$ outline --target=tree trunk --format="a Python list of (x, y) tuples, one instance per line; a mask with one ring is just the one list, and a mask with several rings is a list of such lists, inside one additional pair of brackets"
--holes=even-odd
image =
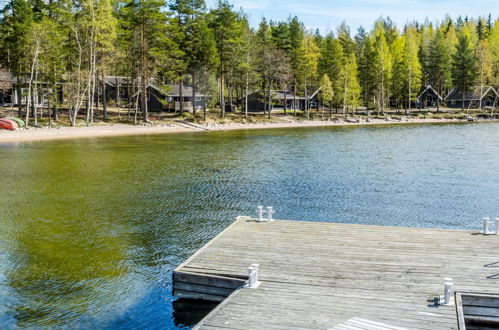
[(102, 72), (102, 99), (103, 115), (103, 119), (104, 121), (107, 120), (108, 113), (107, 112), (107, 95), (105, 79), (104, 72)]
[(18, 105), (18, 116), (21, 117), (22, 117), (22, 94), (21, 89), (18, 85), (16, 88), (17, 89), (16, 96), (17, 101)]
[(195, 85), (196, 87), (195, 73), (192, 73), (192, 100), (193, 114), (195, 119), (197, 115), (196, 102), (196, 92)]
[(229, 85), (229, 105), (232, 113), (233, 101), (233, 86), (231, 82)]
[(31, 101), (32, 95), (32, 83), (34, 78), (35, 66), (37, 61), (39, 46), (38, 42), (35, 48), (35, 52), (33, 57), (32, 66), (31, 64), (30, 80), (28, 86), (28, 92), (26, 106), (26, 113), (25, 122), (26, 126), (29, 126), (30, 103)]
[[(465, 107), (465, 94), (464, 89), (463, 87), (462, 96), (462, 110), (464, 113)], [(468, 110), (467, 113), (468, 115)]]
[(348, 74), (346, 68), (346, 64), (345, 67), (345, 76), (344, 83), (343, 100), (343, 106), (342, 113), (343, 111), (343, 116), (345, 116), (346, 106), (347, 93), (348, 79)]
[(308, 104), (308, 99), (307, 82), (307, 77), (305, 76), (304, 86), (305, 96), (305, 103), (304, 110), (306, 114), (306, 118), (309, 119)]
[(271, 94), (272, 88), (272, 81), (269, 82), (268, 93), (268, 119), (271, 119), (272, 105), (272, 98)]
[(204, 95), (206, 96), (203, 99), (203, 116), (205, 123), (207, 119), (207, 112), (206, 97), (208, 96)]
[(144, 122), (148, 122), (148, 113), (147, 94), (147, 85), (146, 80), (143, 76), (142, 78), (141, 81), (142, 89), (140, 96), (141, 94), (141, 101), (142, 99), (141, 105), (141, 109), (143, 113), (143, 118)]
[(287, 94), (286, 92), (288, 91), (284, 90), (283, 92), (284, 102), (284, 116), (286, 116), (287, 112)]
[(225, 85), (223, 69), (223, 64), (222, 67), (220, 81), (220, 99), (221, 113), (221, 117), (224, 118), (225, 116), (225, 100), (224, 89)]
[[(47, 102), (48, 104), (47, 105), (48, 121), (48, 125), (51, 126), (52, 120), (51, 111), (51, 107), (50, 96), (49, 96)], [(47, 95), (49, 95), (48, 91), (48, 88), (47, 91)]]
[(133, 102), (132, 97), (133, 88), (132, 87), (135, 83), (134, 78), (130, 83), (130, 79), (128, 78), (127, 77), (127, 81), (128, 87), (127, 85), (128, 93), (127, 97), (128, 99), (128, 111), (127, 118), (129, 122), (131, 120), (132, 102)]
[(247, 68), (246, 72), (246, 76), (245, 91), (245, 97), (244, 114), (245, 118), (249, 117), (248, 116), (248, 102), (249, 84), (249, 71)]
[(184, 112), (183, 103), (183, 81), (181, 78), (178, 83), (179, 87), (179, 91), (180, 105), (179, 103), (180, 109), (180, 115), (182, 116)]
[(293, 93), (293, 111), (295, 118), (296, 116), (296, 80), (294, 80)]

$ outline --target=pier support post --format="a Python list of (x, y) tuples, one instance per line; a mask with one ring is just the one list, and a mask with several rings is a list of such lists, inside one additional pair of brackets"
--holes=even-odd
[(268, 222), (272, 222), (273, 221), (272, 216), (275, 211), (273, 211), (273, 207), (268, 206), (267, 208)]
[(248, 269), (248, 279), (247, 288), (249, 288), (254, 289), (258, 287), (260, 283), (258, 280), (259, 265), (257, 264), (252, 264)]
[(447, 306), (452, 305), (452, 291), (453, 285), (452, 278), (445, 278), (444, 281), (444, 294), (438, 297), (437, 296), (436, 303), (439, 305)]
[(483, 219), (483, 230), (482, 234), (484, 235), (488, 235), (489, 233), (489, 226), (490, 218), (486, 217), (484, 218)]
[(445, 279), (444, 288), (444, 305), (450, 305), (451, 303), (452, 289), (453, 285), (452, 280), (451, 278), (447, 278)]
[(263, 206), (258, 206), (257, 209), (258, 218), (258, 222), (263, 222)]

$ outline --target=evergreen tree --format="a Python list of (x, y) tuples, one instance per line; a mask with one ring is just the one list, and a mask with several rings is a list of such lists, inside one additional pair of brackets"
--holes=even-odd
[(117, 37), (117, 27), (118, 23), (113, 11), (112, 5), (110, 0), (101, 0), (96, 2), (95, 37), (95, 58), (97, 65), (96, 69), (99, 74), (100, 72), (103, 112), (103, 119), (107, 120), (107, 99), (105, 81), (105, 77), (111, 65), (113, 56), (114, 56)]
[(127, 19), (130, 20), (129, 24), (132, 49), (131, 63), (136, 63), (136, 67), (133, 73), (135, 80), (139, 82), (136, 94), (137, 98), (136, 103), (142, 111), (144, 121), (148, 121), (147, 94), (147, 88), (152, 78), (157, 77), (160, 73), (165, 76), (171, 75), (179, 65), (183, 53), (173, 39), (176, 31), (171, 23), (169, 13), (164, 11), (165, 3), (161, 0), (128, 0), (126, 5), (129, 9)]
[(477, 75), (476, 58), (470, 42), (469, 37), (465, 34), (461, 34), (458, 39), (458, 42), (455, 54), (453, 55), (452, 72), (452, 76), (454, 84), (462, 96), (462, 109), (464, 112), (465, 102), (465, 95), (475, 84)]
[(384, 112), (389, 89), (389, 83), (391, 79), (392, 71), (392, 57), (390, 51), (390, 49), (385, 37), (385, 29), (382, 21), (378, 21), (375, 25), (372, 35), (374, 48), (374, 62), (373, 69), (375, 72), (375, 84), (377, 92), (376, 101), (378, 112)]
[(326, 37), (321, 48), (318, 66), (319, 75), (327, 75), (331, 83), (333, 91), (333, 98), (337, 105), (341, 102), (342, 88), (341, 76), (343, 68), (342, 62), (343, 56), (343, 48), (339, 40), (335, 39), (333, 34), (329, 33)]
[(303, 80), (302, 75), (303, 67), (302, 44), (305, 37), (305, 29), (303, 25), (296, 16), (289, 20), (289, 39), (290, 49), (288, 54), (290, 59), (291, 73), (292, 78), (293, 82), (293, 109), (296, 115), (296, 97), (299, 90), (299, 86), (301, 81)]
[(360, 28), (356, 37), (356, 53), (358, 61), (359, 80), (361, 84), (362, 92), (362, 100), (364, 105), (369, 109), (370, 101), (374, 99), (375, 94), (374, 90), (376, 77), (373, 68), (375, 58), (375, 54), (373, 44), (371, 38), (368, 36), (363, 28)]
[[(34, 14), (30, 3), (26, 0), (12, 0), (1, 10), (0, 21), (0, 65), (6, 68), (19, 77), (28, 72), (29, 64), (29, 60), (25, 54), (25, 45), (27, 44), (28, 34), (34, 22)], [(21, 86), (27, 82), (23, 79), (14, 86), (17, 91), (19, 99), (21, 96)], [(18, 103), (19, 111), (19, 116), (21, 116), (22, 107), (21, 102)]]
[(213, 30), (218, 51), (219, 65), (218, 71), (220, 78), (220, 98), (221, 116), (225, 117), (225, 98), (226, 76), (231, 73), (236, 65), (241, 64), (238, 60), (245, 57), (244, 50), (241, 46), (244, 42), (244, 34), (243, 25), (238, 13), (233, 11), (233, 6), (226, 0), (219, 0), (217, 7), (211, 11), (211, 17), (209, 25)]
[[(440, 95), (445, 95), (447, 90), (452, 86), (452, 77), (451, 73), (452, 65), (452, 54), (449, 50), (448, 45), (441, 31), (438, 31), (434, 36), (432, 45), (430, 47), (430, 54), (428, 64), (428, 84), (432, 86)], [(438, 104), (437, 109), (438, 111)]]

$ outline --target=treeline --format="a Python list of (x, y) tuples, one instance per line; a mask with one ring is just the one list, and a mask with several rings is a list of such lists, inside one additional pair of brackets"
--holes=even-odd
[[(291, 90), (293, 97), (307, 97), (319, 90), (319, 97), (323, 104), (347, 112), (361, 105), (382, 112), (394, 101), (397, 107), (410, 109), (422, 87), (431, 84), (441, 95), (445, 95), (453, 88), (468, 92), (473, 86), (499, 85), (499, 22), (489, 17), (452, 19), (448, 17), (438, 24), (413, 22), (399, 29), (387, 18), (378, 18), (370, 32), (361, 27), (354, 35), (344, 23), (335, 31), (324, 35), (317, 31), (308, 31), (296, 16), (280, 23), (262, 19), (257, 30), (251, 27), (244, 12), (236, 9), (226, 0), (220, 0), (215, 8), (208, 10), (203, 0), (50, 0), (9, 0), (2, 10), (0, 18), (0, 66), (21, 78), (16, 85), (25, 87), (26, 108), (35, 111), (25, 111), (28, 121), (31, 112), (37, 117), (31, 95), (37, 91), (37, 83), (43, 81), (51, 86), (50, 102), (57, 117), (59, 105), (58, 91), (63, 81), (65, 96), (64, 107), (68, 108), (71, 124), (75, 125), (79, 111), (85, 110), (87, 123), (93, 122), (96, 96), (106, 75), (130, 77), (132, 87), (130, 104), (148, 120), (147, 87), (152, 78), (159, 85), (166, 83), (189, 84), (196, 91), (212, 96), (207, 106), (218, 104), (224, 117), (227, 105), (237, 105), (243, 113), (247, 108), (248, 94), (256, 90), (261, 92), (266, 112), (270, 115), (272, 100), (271, 89)], [(107, 115), (105, 92), (103, 97), (104, 119)], [(305, 114), (309, 110), (306, 101)]]

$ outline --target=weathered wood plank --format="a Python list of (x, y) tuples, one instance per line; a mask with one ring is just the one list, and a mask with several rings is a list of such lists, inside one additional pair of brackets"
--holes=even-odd
[(180, 282), (189, 283), (222, 288), (231, 289), (232, 291), (240, 287), (244, 284), (245, 280), (236, 279), (228, 277), (218, 276), (213, 275), (209, 276), (204, 275), (200, 274), (196, 274), (187, 272), (174, 272), (173, 279), (175, 283)]
[[(499, 249), (499, 237), (478, 235), (468, 231), (456, 231), (441, 229), (423, 229), (290, 221), (277, 221), (270, 223), (258, 223), (248, 218), (240, 218), (175, 270), (174, 280), (184, 289), (201, 290), (197, 285), (236, 290), (199, 324), (197, 328), (266, 329), (321, 329), (339, 326), (346, 329), (357, 326), (364, 330), (377, 329), (385, 324), (394, 328), (427, 329), (458, 329), (455, 307), (436, 307), (432, 305), (432, 298), (443, 293), (443, 277), (453, 277), (455, 290), (494, 293), (499, 291), (499, 264), (496, 256), (484, 252)], [(263, 284), (257, 289), (238, 289), (247, 277), (247, 267), (254, 262), (260, 265), (259, 279)], [(485, 302), (475, 299), (463, 308), (495, 315), (496, 302)], [(221, 284), (228, 278), (233, 280), (230, 285)]]

